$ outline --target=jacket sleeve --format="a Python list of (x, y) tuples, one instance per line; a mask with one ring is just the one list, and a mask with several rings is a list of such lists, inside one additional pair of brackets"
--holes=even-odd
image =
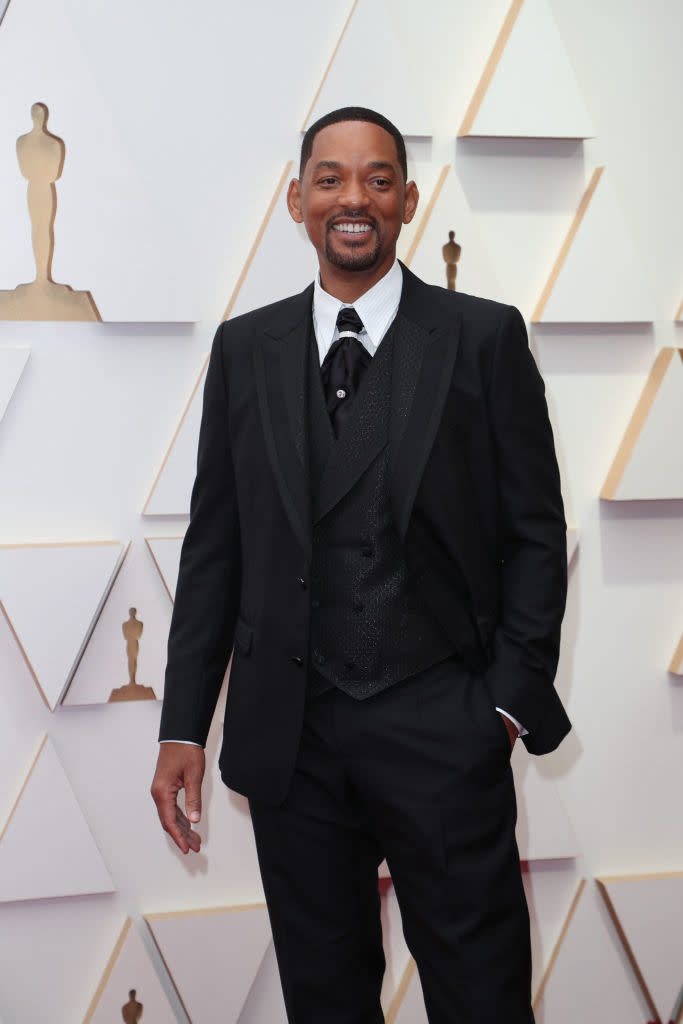
[(231, 652), (241, 586), (241, 554), (238, 510), (231, 449), (227, 382), (224, 363), (225, 327), (225, 323), (219, 327), (214, 340), (205, 382), (195, 481), (192, 493), (189, 525), (183, 543), (169, 641), (160, 732), (160, 739), (187, 740), (204, 745)]
[[(518, 311), (510, 306), (500, 324), (490, 365), (487, 396), (496, 465), (500, 581), (498, 622), (487, 680), (494, 703), (514, 716), (530, 733), (524, 740), (530, 750), (539, 753), (552, 748), (570, 726), (553, 685), (559, 655), (561, 624), (565, 607), (567, 583), (566, 528), (560, 486), (560, 479), (542, 379), (529, 349), (524, 321)], [(549, 745), (544, 738), (545, 731), (554, 737)]]

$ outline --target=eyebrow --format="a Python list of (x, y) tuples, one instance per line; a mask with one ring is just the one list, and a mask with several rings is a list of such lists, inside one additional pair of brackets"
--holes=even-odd
[[(315, 171), (322, 169), (340, 169), (344, 166), (340, 161), (326, 160), (321, 160), (316, 163), (315, 167)], [(387, 169), (395, 172), (395, 167), (390, 161), (370, 161), (366, 166), (370, 169), (376, 170), (381, 169)]]

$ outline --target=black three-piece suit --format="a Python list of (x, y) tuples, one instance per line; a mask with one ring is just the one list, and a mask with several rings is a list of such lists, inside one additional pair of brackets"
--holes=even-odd
[(301, 1024), (377, 1024), (382, 955), (377, 916), (376, 866), (386, 855), (399, 898), (406, 936), (419, 965), (430, 1022), (529, 1022), (528, 928), (514, 841), (515, 810), (507, 733), (496, 705), (525, 725), (527, 749), (540, 754), (555, 748), (570, 726), (553, 686), (566, 590), (565, 528), (558, 472), (541, 379), (529, 351), (523, 321), (511, 307), (428, 286), (404, 268), (399, 311), (367, 371), (343, 434), (335, 441), (326, 418), (311, 319), (312, 289), (223, 324), (216, 335), (208, 370), (191, 518), (183, 549), (170, 638), (161, 738), (205, 741), (228, 659), (234, 647), (220, 766), (225, 784), (248, 796), (290, 1022)]

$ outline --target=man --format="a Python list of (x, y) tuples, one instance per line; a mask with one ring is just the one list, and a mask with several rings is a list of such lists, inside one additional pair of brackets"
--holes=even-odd
[[(222, 324), (216, 337), (207, 376), (191, 519), (183, 549), (171, 632), (161, 734), (162, 743), (153, 789), (162, 824), (183, 852), (199, 849), (200, 786), (204, 744), (230, 651), (234, 648), (220, 767), (225, 784), (248, 796), (288, 1016), (291, 1024), (379, 1024), (383, 1019), (379, 998), (383, 967), (376, 868), (386, 856), (399, 900), (407, 941), (418, 965), (430, 1024), (531, 1022), (528, 920), (515, 841), (515, 802), (509, 755), (519, 730), (531, 752), (542, 753), (556, 746), (570, 726), (553, 687), (566, 585), (565, 526), (555, 457), (541, 380), (528, 349), (523, 321), (515, 309), (426, 285), (395, 261), (396, 238), (417, 209), (418, 187), (407, 180), (404, 139), (385, 117), (363, 108), (344, 108), (317, 121), (303, 137), (300, 176), (289, 184), (288, 207), (295, 222), (303, 223), (319, 258), (320, 278), (301, 294)], [(174, 802), (184, 786), (187, 817)]]

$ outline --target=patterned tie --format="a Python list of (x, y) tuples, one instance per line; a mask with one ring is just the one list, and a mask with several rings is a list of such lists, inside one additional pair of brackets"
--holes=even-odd
[(343, 307), (339, 312), (336, 323), (340, 338), (330, 347), (321, 367), (321, 375), (326, 398), (326, 404), (335, 436), (339, 436), (349, 416), (351, 405), (359, 386), (362, 375), (370, 363), (371, 357), (357, 337), (363, 329), (362, 321), (353, 307)]

